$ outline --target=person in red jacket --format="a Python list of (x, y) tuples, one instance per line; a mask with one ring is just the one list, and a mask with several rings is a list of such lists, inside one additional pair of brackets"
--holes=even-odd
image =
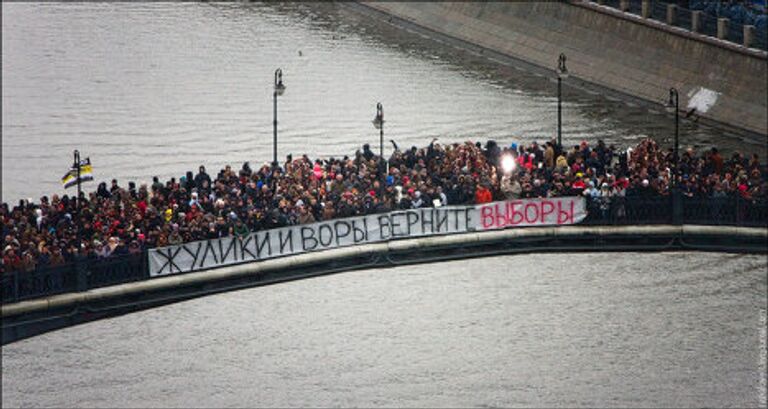
[(475, 203), (478, 204), (488, 203), (492, 201), (492, 195), (489, 189), (488, 189), (482, 184), (477, 187), (475, 195)]

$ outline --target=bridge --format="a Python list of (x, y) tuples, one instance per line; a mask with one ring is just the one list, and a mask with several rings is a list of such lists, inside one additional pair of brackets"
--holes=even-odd
[(359, 269), (453, 260), (464, 258), (537, 252), (652, 251), (689, 250), (746, 253), (768, 253), (768, 202), (735, 197), (720, 199), (680, 197), (674, 201), (671, 196), (636, 199), (618, 198), (605, 205), (596, 199), (586, 203), (587, 216), (576, 225), (524, 227), (410, 238), (391, 238), (382, 242), (368, 243), (253, 262), (244, 262), (186, 273), (155, 277), (150, 274), (148, 252), (97, 260), (78, 260), (73, 263), (26, 272), (17, 270), (2, 277), (2, 344), (7, 343), (58, 328), (215, 293)]

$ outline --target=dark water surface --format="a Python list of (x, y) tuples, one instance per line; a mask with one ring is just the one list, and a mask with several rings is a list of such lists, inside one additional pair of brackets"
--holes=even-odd
[[(288, 153), (326, 156), (351, 154), (365, 142), (378, 147), (378, 134), (371, 124), (377, 101), (384, 103), (386, 139), (395, 138), (402, 146), (427, 145), (433, 136), (447, 142), (493, 138), (503, 143), (546, 140), (556, 135), (556, 82), (516, 67), (490, 62), (358, 14), (344, 4), (176, 3), (2, 3), (2, 200), (10, 202), (63, 191), (59, 181), (71, 163), (74, 148), (92, 159), (96, 180), (151, 181), (151, 176), (178, 177), (204, 163), (213, 173), (228, 163), (238, 168), (246, 160), (258, 165), (272, 158), (272, 90), (274, 69), (282, 67), (287, 90), (279, 102), (280, 158)], [(674, 122), (664, 115), (566, 87), (564, 109), (564, 140), (567, 145), (600, 138), (623, 148), (648, 135), (668, 142)], [(707, 147), (716, 142), (727, 149), (755, 150), (765, 148), (701, 125), (683, 124), (682, 144)]]
[(353, 272), (221, 294), (56, 331), (3, 347), (3, 407), (244, 407), (436, 407), (753, 407), (766, 404), (761, 389), (761, 348), (765, 349), (766, 256), (679, 252), (655, 254), (617, 253), (509, 256)]

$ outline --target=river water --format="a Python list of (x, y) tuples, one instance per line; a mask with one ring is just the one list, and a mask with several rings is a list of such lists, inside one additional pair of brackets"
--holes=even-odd
[[(385, 139), (393, 138), (403, 146), (425, 146), (433, 136), (447, 142), (493, 138), (503, 143), (546, 140), (556, 135), (556, 82), (518, 67), (497, 64), (363, 16), (343, 4), (177, 3), (128, 2), (106, 3), (2, 3), (2, 200), (9, 202), (64, 192), (59, 181), (70, 165), (74, 148), (92, 160), (96, 180), (151, 181), (151, 176), (178, 177), (204, 163), (213, 173), (228, 163), (238, 168), (246, 160), (258, 165), (272, 158), (272, 90), (275, 68), (282, 68), (287, 91), (279, 100), (279, 158), (289, 153), (327, 156), (351, 154), (365, 142), (378, 148), (378, 134), (371, 124), (377, 101), (385, 105)], [(564, 142), (568, 145), (601, 138), (622, 148), (647, 135), (667, 141), (674, 130), (672, 118), (571, 88), (564, 81)], [(763, 145), (746, 142), (740, 136), (685, 122), (680, 133), (683, 145), (708, 147), (715, 143), (728, 149), (763, 150)]]
[(2, 347), (3, 407), (444, 407), (756, 407), (764, 404), (765, 345), (766, 256), (677, 252), (656, 254), (622, 253), (518, 255), (352, 272), (220, 294), (47, 333)]

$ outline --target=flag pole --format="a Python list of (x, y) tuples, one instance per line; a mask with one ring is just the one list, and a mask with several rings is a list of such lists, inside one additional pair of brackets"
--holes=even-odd
[(82, 240), (80, 234), (80, 207), (81, 185), (81, 176), (80, 155), (79, 150), (74, 150), (74, 165), (77, 170), (77, 187), (76, 210), (76, 220), (75, 227), (77, 230), (77, 244), (78, 246), (77, 251), (79, 257), (82, 245)]
[(78, 150), (74, 150), (74, 166), (77, 171), (77, 186), (78, 190), (76, 200), (76, 212), (79, 217), (80, 199), (81, 188), (80, 175), (81, 177), (80, 170), (80, 154)]

